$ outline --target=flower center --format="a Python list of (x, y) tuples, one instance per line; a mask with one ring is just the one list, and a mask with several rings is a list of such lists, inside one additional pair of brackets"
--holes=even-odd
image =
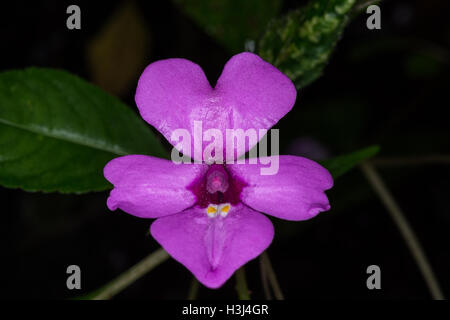
[(187, 188), (193, 192), (197, 199), (196, 205), (206, 209), (206, 213), (211, 217), (219, 215), (223, 217), (227, 215), (232, 207), (240, 202), (240, 195), (242, 190), (247, 184), (235, 176), (230, 175), (225, 165), (217, 164), (210, 165), (206, 174), (193, 182), (193, 183)]
[(215, 192), (219, 192), (224, 193), (226, 192), (229, 186), (228, 179), (228, 174), (223, 166), (215, 166), (213, 167), (211, 166), (206, 175), (206, 189), (208, 193), (214, 194)]

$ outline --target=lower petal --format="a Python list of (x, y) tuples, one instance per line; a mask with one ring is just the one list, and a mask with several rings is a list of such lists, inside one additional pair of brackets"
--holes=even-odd
[(239, 204), (238, 206), (233, 206), (226, 217), (218, 216), (212, 218), (207, 215), (206, 210), (197, 207), (169, 216), (157, 219), (151, 226), (151, 234), (173, 258), (188, 268), (201, 283), (210, 288), (218, 288), (240, 267), (263, 252), (270, 245), (274, 234), (273, 225), (267, 217), (243, 205)]

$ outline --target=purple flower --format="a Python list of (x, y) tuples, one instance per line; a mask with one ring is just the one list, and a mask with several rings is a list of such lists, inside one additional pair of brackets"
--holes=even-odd
[[(211, 288), (220, 287), (236, 270), (250, 260), (256, 257), (270, 245), (274, 235), (273, 225), (263, 213), (282, 219), (298, 221), (311, 218), (330, 207), (325, 191), (332, 187), (333, 181), (328, 171), (313, 161), (297, 156), (279, 156), (279, 172), (274, 175), (260, 175), (261, 164), (209, 164), (204, 163), (176, 164), (171, 161), (143, 155), (130, 155), (114, 159), (105, 166), (104, 175), (114, 186), (107, 201), (110, 210), (119, 208), (128, 213), (143, 218), (158, 218), (151, 224), (151, 234), (171, 256), (190, 270), (202, 284)], [(198, 65), (183, 59), (170, 59), (154, 62), (146, 68), (139, 81), (135, 99), (141, 115), (150, 124), (159, 130), (169, 141), (174, 130), (182, 128), (193, 134), (193, 121), (202, 121), (204, 129), (217, 128), (225, 135), (225, 129), (269, 129), (275, 124), (294, 106), (297, 92), (291, 81), (277, 69), (256, 55), (249, 53), (242, 53), (232, 57), (227, 63), (215, 87), (211, 87), (204, 73)]]

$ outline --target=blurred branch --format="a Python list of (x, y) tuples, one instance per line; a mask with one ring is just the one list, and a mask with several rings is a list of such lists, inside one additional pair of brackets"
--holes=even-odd
[(263, 252), (260, 257), (261, 261), (261, 262), (264, 266), (264, 270), (267, 275), (268, 278), (273, 290), (274, 294), (276, 300), (284, 300), (284, 296), (282, 292), (275, 273), (272, 267), (269, 256), (268, 256), (267, 252)]
[(103, 300), (111, 298), (120, 292), (141, 277), (169, 258), (168, 254), (163, 248), (159, 248), (135, 265), (110, 282), (104, 287), (100, 289), (92, 299), (95, 300)]
[(235, 275), (236, 281), (236, 285), (235, 287), (238, 294), (239, 299), (242, 300), (250, 300), (250, 295), (246, 280), (244, 267), (242, 267), (236, 271)]
[(199, 285), (199, 283), (195, 277), (193, 277), (189, 290), (187, 300), (196, 300), (198, 295)]
[(421, 272), (434, 300), (443, 300), (444, 297), (430, 264), (426, 257), (423, 249), (414, 232), (408, 222), (405, 216), (389, 191), (381, 178), (376, 171), (372, 164), (368, 162), (365, 162), (360, 165), (362, 171), (371, 185), (390, 214), (397, 226), (400, 232), (415, 260)]
[(404, 166), (415, 165), (438, 164), (450, 164), (450, 155), (427, 155), (429, 156), (406, 157), (379, 158), (374, 159), (369, 161), (371, 164), (377, 166)]

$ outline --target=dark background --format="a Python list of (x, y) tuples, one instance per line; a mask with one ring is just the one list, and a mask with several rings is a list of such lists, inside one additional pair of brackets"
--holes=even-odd
[[(382, 30), (367, 30), (365, 13), (352, 20), (346, 30), (321, 78), (301, 91), (295, 107), (277, 126), (280, 130), (282, 153), (287, 154), (298, 137), (307, 137), (319, 143), (330, 156), (347, 153), (374, 144), (380, 145), (381, 151), (376, 157), (409, 157), (449, 154), (448, 103), (450, 26), (448, 20), (450, 5), (448, 1), (398, 1), (381, 2)], [(107, 192), (78, 195), (45, 194), (0, 188), (0, 198), (2, 218), (1, 231), (6, 247), (1, 256), (2, 267), (7, 269), (1, 281), (2, 295), (9, 298), (69, 298), (95, 290), (159, 247), (148, 233), (150, 222), (118, 211), (110, 212), (106, 207)], [(307, 222), (288, 222), (271, 218), (276, 228), (275, 239), (268, 251), (286, 298), (430, 299), (430, 295), (421, 275), (395, 225), (359, 170), (355, 169), (336, 181), (334, 188), (328, 192), (332, 209)], [(145, 23), (148, 40), (140, 56), (126, 51), (110, 52), (116, 59), (117, 74), (97, 76), (89, 56), (89, 48), (111, 16), (124, 4), (120, 1), (37, 1), (29, 2), (15, 1), (1, 7), (1, 49), (0, 70), (39, 66), (65, 69), (104, 87), (135, 109), (133, 98), (136, 82), (144, 66), (159, 59), (174, 57), (187, 58), (201, 65), (212, 83), (218, 78), (224, 64), (232, 54), (210, 37), (177, 7), (169, 1), (137, 1), (136, 6)], [(450, 168), (448, 164), (379, 167), (379, 171), (409, 220), (423, 246), (445, 294), (450, 294), (450, 256), (448, 251), (450, 220), (449, 204)], [(116, 298), (142, 298), (185, 299), (193, 276), (180, 264), (169, 260), (119, 294)], [(263, 298), (258, 259), (246, 266), (248, 282), (254, 299)], [(199, 289), (199, 299), (235, 298), (234, 279), (232, 278), (220, 290)], [(76, 292), (66, 289), (66, 267), (72, 264), (80, 265), (82, 272), (82, 290)], [(82, 8), (82, 30), (66, 29), (66, 7), (76, 3)], [(368, 290), (366, 268), (373, 263), (381, 267), (381, 290)], [(138, 71), (127, 77), (128, 83), (101, 82), (106, 78), (121, 81), (121, 73), (133, 68)], [(283, 2), (282, 14), (305, 2), (292, 0)]]

